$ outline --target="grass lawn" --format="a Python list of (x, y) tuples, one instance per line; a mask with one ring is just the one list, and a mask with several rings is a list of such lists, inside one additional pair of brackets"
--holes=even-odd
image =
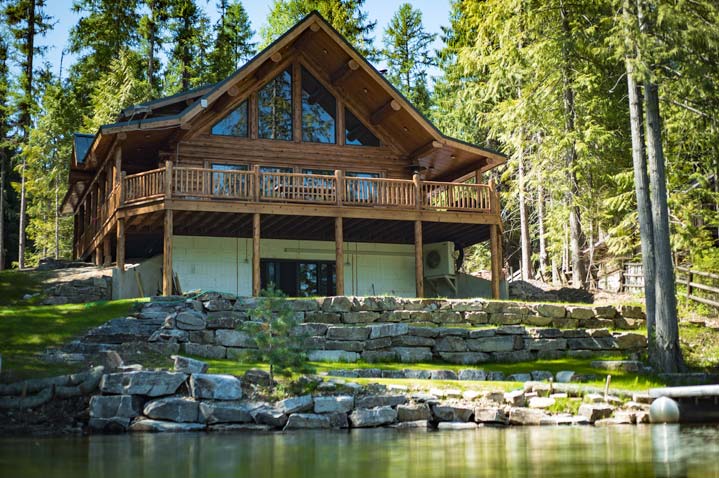
[[(566, 358), (555, 360), (544, 360), (507, 364), (499, 364), (491, 363), (474, 367), (441, 363), (420, 363), (416, 364), (394, 363), (369, 363), (315, 362), (310, 364), (319, 372), (326, 372), (339, 369), (373, 368), (400, 370), (409, 368), (425, 370), (440, 369), (458, 370), (468, 368), (480, 368), (486, 371), (501, 371), (508, 375), (516, 373), (526, 373), (537, 370), (545, 370), (554, 373), (565, 370), (572, 370), (580, 374), (595, 374), (599, 380), (584, 382), (588, 386), (603, 387), (607, 374), (612, 374), (611, 388), (635, 391), (640, 391), (655, 387), (665, 386), (664, 382), (653, 376), (632, 374), (620, 371), (608, 371), (591, 367), (591, 361), (599, 359), (580, 359)], [(353, 378), (348, 380), (363, 383), (378, 383), (407, 385), (413, 388), (449, 387), (461, 389), (502, 389), (507, 390), (516, 389), (520, 384), (516, 382), (468, 382), (402, 379), (373, 379)], [(219, 373), (241, 375), (251, 368), (270, 369), (266, 363), (244, 362), (229, 360), (212, 360), (195, 357), (208, 363), (211, 373)]]
[(1, 305), (0, 310), (0, 353), (3, 361), (0, 381), (10, 381), (30, 377), (49, 376), (73, 371), (84, 366), (49, 364), (41, 360), (37, 355), (49, 347), (59, 347), (93, 327), (97, 326), (113, 318), (127, 315), (138, 300), (131, 300), (105, 301), (82, 304), (72, 304), (53, 306), (21, 305)]
[(0, 271), (0, 306), (16, 305), (23, 302), (22, 297), (26, 294), (42, 293), (43, 289), (43, 281), (48, 275), (48, 273), (42, 272), (34, 272), (30, 273), (13, 270), (7, 270), (5, 271)]

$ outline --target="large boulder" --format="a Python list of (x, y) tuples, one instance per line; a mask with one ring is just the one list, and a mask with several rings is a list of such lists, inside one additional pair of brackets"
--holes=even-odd
[(473, 414), (474, 410), (466, 407), (446, 405), (434, 405), (432, 408), (432, 412), (436, 420), (440, 422), (446, 421), (449, 422), (465, 422), (469, 421)]
[(547, 416), (543, 410), (526, 408), (511, 408), (509, 415), (509, 423), (513, 425), (540, 425), (542, 421)]
[(378, 324), (369, 326), (370, 332), (369, 338), (374, 339), (384, 337), (392, 337), (406, 335), (409, 329), (407, 324), (399, 323), (394, 323), (390, 324)]
[(474, 365), (487, 362), (491, 359), (489, 354), (481, 352), (438, 352), (441, 359), (449, 363), (464, 365)]
[(208, 364), (205, 362), (191, 358), (175, 355), (171, 357), (174, 361), (174, 371), (188, 374), (199, 373), (206, 373), (208, 369)]
[(292, 397), (277, 402), (276, 407), (284, 413), (289, 415), (291, 414), (305, 412), (309, 411), (313, 409), (313, 399), (312, 395), (302, 395), (304, 396)]
[(280, 428), (284, 427), (288, 419), (287, 415), (281, 411), (268, 405), (263, 405), (252, 410), (251, 413), (255, 422), (261, 425), (268, 425), (275, 428)]
[(352, 426), (356, 428), (375, 427), (389, 424), (394, 422), (397, 417), (397, 412), (394, 408), (387, 406), (368, 409), (356, 409), (350, 414), (349, 419)]
[(331, 340), (356, 341), (361, 341), (365, 340), (369, 337), (370, 331), (367, 327), (341, 326), (328, 326), (326, 337)]
[(467, 350), (467, 344), (463, 338), (455, 336), (445, 336), (436, 341), (434, 349), (439, 352), (462, 352)]
[(149, 402), (144, 406), (143, 414), (151, 419), (166, 420), (185, 423), (198, 422), (199, 414), (199, 405), (196, 401), (183, 397), (166, 397)]
[(401, 422), (411, 422), (421, 420), (430, 420), (432, 416), (430, 408), (427, 403), (418, 403), (420, 404), (402, 405), (397, 406), (397, 419)]
[(89, 412), (91, 418), (96, 418), (109, 419), (114, 417), (133, 418), (142, 415), (143, 401), (141, 396), (125, 395), (96, 395), (91, 397), (89, 404)]
[(432, 350), (428, 347), (395, 347), (391, 350), (396, 353), (398, 360), (403, 363), (411, 363), (428, 362), (432, 360)]
[(310, 361), (321, 362), (356, 362), (360, 359), (360, 354), (356, 352), (352, 352), (341, 350), (312, 350), (308, 352), (308, 358)]
[(483, 408), (479, 407), (474, 409), (474, 418), (476, 422), (481, 423), (495, 424), (504, 425), (508, 425), (508, 418), (502, 409), (492, 407), (488, 408)]
[(331, 427), (331, 420), (328, 415), (324, 415), (312, 413), (295, 413), (290, 415), (285, 426), (285, 430), (296, 429), (326, 429)]
[(578, 415), (582, 416), (586, 418), (592, 423), (596, 421), (604, 418), (608, 418), (612, 414), (614, 410), (612, 406), (605, 404), (582, 404), (579, 408)]
[(180, 432), (203, 431), (205, 430), (205, 425), (200, 423), (181, 423), (150, 419), (141, 419), (132, 423), (129, 429), (134, 432)]
[(194, 310), (185, 310), (178, 313), (175, 319), (175, 324), (178, 329), (185, 330), (201, 330), (206, 328), (206, 321), (204, 315)]
[(318, 396), (314, 398), (314, 411), (316, 414), (329, 413), (346, 413), (352, 410), (354, 403), (354, 397), (346, 395), (342, 396)]
[(253, 338), (247, 332), (228, 329), (220, 329), (216, 331), (215, 340), (216, 344), (228, 347), (257, 348), (257, 346)]
[(356, 408), (373, 408), (383, 406), (396, 406), (407, 402), (407, 397), (404, 395), (370, 395), (355, 399)]
[(492, 352), (508, 352), (520, 348), (522, 341), (517, 337), (510, 335), (506, 335), (502, 336), (498, 336), (474, 339), (468, 339), (466, 342), (467, 347), (470, 351), (487, 353)]
[(201, 421), (211, 424), (220, 423), (248, 423), (253, 422), (253, 418), (251, 414), (251, 407), (247, 404), (241, 402), (229, 401), (206, 401), (200, 403), (199, 408), (200, 417)]
[(191, 396), (197, 399), (226, 400), (237, 400), (242, 398), (241, 380), (231, 375), (197, 374), (193, 374), (190, 378), (190, 392)]
[(487, 375), (485, 371), (480, 369), (463, 369), (459, 371), (458, 376), (459, 380), (476, 381), (483, 381), (487, 380)]
[(176, 372), (152, 371), (132, 371), (134, 372), (115, 373), (103, 375), (100, 384), (101, 393), (109, 394), (144, 395), (151, 397), (156, 397), (174, 394), (180, 386), (187, 378), (187, 374)]

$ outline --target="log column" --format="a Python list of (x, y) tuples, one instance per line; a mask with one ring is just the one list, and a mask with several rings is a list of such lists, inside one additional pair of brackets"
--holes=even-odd
[(344, 295), (344, 252), (343, 229), (343, 217), (335, 217), (335, 241), (336, 263), (336, 295), (340, 296)]
[(501, 246), (500, 241), (499, 226), (492, 224), (489, 225), (490, 231), (491, 263), (491, 281), (492, 299), (500, 299), (501, 262)]
[(422, 221), (415, 221), (414, 224), (415, 246), (415, 264), (416, 286), (416, 294), (418, 298), (424, 297), (424, 286), (423, 263), (423, 249), (422, 226)]
[(170, 209), (165, 210), (164, 228), (163, 251), (163, 270), (162, 287), (163, 295), (167, 296), (172, 295), (173, 291), (172, 249), (173, 217), (173, 211)]
[(109, 265), (112, 261), (111, 244), (111, 239), (109, 234), (106, 234), (103, 240), (103, 251), (104, 255), (103, 260), (103, 266)]
[(259, 296), (261, 289), (260, 264), (260, 239), (261, 231), (260, 229), (261, 225), (260, 221), (261, 217), (259, 213), (253, 213), (253, 243), (252, 266), (252, 296)]
[(118, 218), (117, 223), (116, 253), (116, 264), (117, 268), (120, 272), (124, 272), (125, 268), (125, 218)]

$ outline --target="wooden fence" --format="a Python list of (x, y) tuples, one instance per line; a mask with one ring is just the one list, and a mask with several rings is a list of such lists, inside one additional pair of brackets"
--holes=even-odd
[[(676, 267), (676, 282), (678, 295), (683, 296), (692, 301), (718, 308), (719, 308), (719, 274), (696, 270), (686, 267)], [(640, 294), (644, 292), (644, 282), (643, 265), (640, 263), (625, 263), (622, 271), (621, 286), (620, 291), (629, 293)]]

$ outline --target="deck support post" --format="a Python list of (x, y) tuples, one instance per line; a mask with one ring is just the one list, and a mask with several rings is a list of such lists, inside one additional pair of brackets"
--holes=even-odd
[(501, 257), (501, 248), (499, 226), (494, 224), (489, 225), (490, 229), (491, 266), (491, 282), (492, 298), (496, 300), (500, 298), (501, 265), (502, 260)]
[(172, 249), (173, 217), (173, 212), (170, 208), (165, 210), (164, 229), (163, 252), (163, 267), (162, 288), (162, 292), (164, 296), (172, 295), (173, 291)]
[(116, 253), (116, 264), (117, 268), (120, 272), (124, 272), (125, 268), (125, 218), (118, 218), (117, 223)]
[(422, 221), (415, 221), (414, 224), (415, 248), (415, 264), (416, 286), (416, 294), (418, 298), (424, 297), (424, 283), (423, 260), (423, 249), (422, 226)]
[(104, 266), (108, 265), (112, 262), (111, 243), (111, 239), (109, 234), (106, 234), (103, 240), (103, 255), (104, 253), (103, 262)]
[(94, 252), (94, 263), (97, 267), (102, 265), (102, 244), (98, 244), (95, 249)]
[(261, 288), (260, 265), (260, 252), (261, 218), (259, 213), (253, 213), (253, 236), (252, 273), (252, 295), (256, 297), (260, 295)]
[(335, 217), (335, 235), (336, 271), (336, 295), (341, 296), (345, 294), (344, 287), (344, 251), (343, 228), (343, 217)]

